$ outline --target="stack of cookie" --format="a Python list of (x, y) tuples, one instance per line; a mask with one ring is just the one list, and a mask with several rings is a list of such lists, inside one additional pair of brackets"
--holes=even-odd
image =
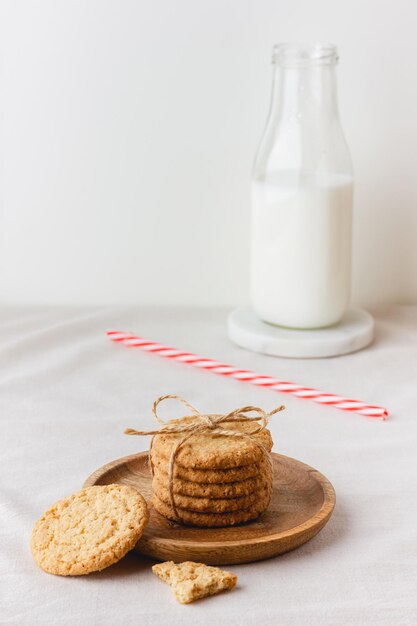
[[(200, 527), (229, 526), (254, 519), (267, 509), (272, 491), (272, 472), (269, 457), (272, 446), (272, 439), (269, 430), (265, 429), (259, 433), (249, 437), (245, 435), (237, 436), (213, 435), (210, 431), (193, 435), (182, 444), (175, 455), (171, 488), (169, 482), (169, 465), (171, 454), (174, 448), (184, 437), (184, 433), (160, 434), (154, 437), (151, 453), (151, 460), (153, 472), (153, 505), (158, 512), (169, 519)], [(254, 422), (223, 422), (221, 427), (235, 431), (250, 432), (254, 429)], [(175, 424), (184, 423), (193, 418), (183, 418), (183, 420), (175, 420)], [(172, 504), (171, 491), (173, 496), (175, 509)]]

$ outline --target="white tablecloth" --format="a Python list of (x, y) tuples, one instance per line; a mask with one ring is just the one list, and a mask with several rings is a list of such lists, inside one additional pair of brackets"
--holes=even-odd
[[(417, 307), (402, 306), (378, 311), (376, 340), (369, 349), (344, 357), (316, 360), (284, 360), (253, 354), (233, 346), (226, 337), (225, 310), (122, 309), (3, 309), (0, 314), (1, 523), (0, 572), (0, 624), (154, 625), (159, 624), (262, 624), (339, 626), (375, 624), (393, 626), (417, 623), (417, 391)], [(252, 403), (269, 409), (284, 401), (288, 409), (274, 418), (271, 428), (275, 441), (275, 450), (302, 460), (323, 472), (334, 484), (338, 499), (335, 513), (326, 528), (308, 544), (292, 553), (259, 563), (230, 567), (240, 577), (237, 590), (186, 607), (176, 604), (169, 589), (150, 572), (151, 561), (132, 554), (108, 570), (85, 577), (63, 578), (45, 574), (34, 564), (28, 546), (32, 524), (52, 502), (80, 488), (87, 475), (106, 462), (148, 447), (147, 439), (124, 437), (124, 426), (152, 428), (151, 401), (165, 393), (179, 393), (204, 411), (221, 411)], [(109, 327), (131, 330), (167, 344), (260, 372), (388, 407), (392, 416), (386, 422), (376, 421), (254, 387), (111, 343), (103, 333)]]

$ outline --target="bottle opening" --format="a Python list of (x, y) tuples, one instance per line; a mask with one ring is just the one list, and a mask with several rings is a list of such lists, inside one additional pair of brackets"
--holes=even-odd
[(283, 67), (301, 67), (327, 65), (337, 64), (338, 59), (337, 47), (332, 44), (320, 44), (322, 43), (312, 44), (281, 43), (274, 46), (272, 58), (272, 62)]

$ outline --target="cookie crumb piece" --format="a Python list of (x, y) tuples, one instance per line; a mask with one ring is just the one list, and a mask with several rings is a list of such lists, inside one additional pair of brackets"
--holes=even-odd
[(235, 587), (237, 580), (237, 576), (231, 573), (218, 568), (199, 563), (188, 561), (179, 564), (170, 561), (158, 564), (152, 567), (152, 572), (172, 587), (174, 596), (179, 603), (183, 604), (187, 604), (199, 599), (210, 596)]

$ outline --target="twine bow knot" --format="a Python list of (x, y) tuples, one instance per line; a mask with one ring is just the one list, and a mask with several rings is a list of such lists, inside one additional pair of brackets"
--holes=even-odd
[[(124, 431), (126, 435), (152, 436), (149, 454), (151, 471), (153, 476), (154, 472), (151, 455), (154, 437), (158, 435), (168, 435), (183, 434), (184, 436), (173, 446), (168, 464), (168, 484), (171, 506), (176, 518), (180, 521), (174, 497), (173, 483), (175, 459), (179, 450), (187, 440), (198, 434), (205, 433), (215, 436), (240, 437), (248, 437), (260, 448), (268, 463), (271, 464), (269, 452), (255, 435), (265, 430), (271, 416), (285, 409), (282, 405), (269, 412), (265, 412), (261, 407), (249, 406), (238, 408), (226, 414), (203, 414), (181, 397), (176, 395), (165, 395), (160, 397), (153, 403), (152, 412), (155, 418), (163, 426), (157, 430), (143, 431), (128, 428)], [(175, 399), (184, 405), (192, 413), (178, 418), (172, 423), (168, 423), (161, 419), (157, 412), (158, 405), (166, 399)], [(222, 424), (228, 422), (251, 422), (255, 425), (250, 431), (244, 431), (222, 426)], [(185, 418), (189, 421), (184, 422)]]

